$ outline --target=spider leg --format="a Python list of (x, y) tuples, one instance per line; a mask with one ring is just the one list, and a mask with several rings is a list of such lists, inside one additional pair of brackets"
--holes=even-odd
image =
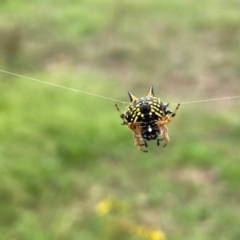
[(166, 119), (165, 122), (166, 120), (165, 124), (169, 123), (176, 114), (180, 106), (180, 103), (178, 103), (177, 107), (175, 109), (170, 115), (169, 117), (168, 115)]
[(170, 138), (168, 134), (168, 130), (166, 126), (163, 124), (166, 124), (168, 122), (167, 119), (162, 120), (156, 121), (156, 123), (159, 129), (160, 133), (164, 134), (163, 135), (163, 139), (157, 139), (157, 143), (158, 147), (160, 145), (160, 141), (165, 140), (165, 144), (162, 146), (165, 147), (168, 143), (169, 141), (170, 143)]
[(145, 150), (143, 150), (142, 146), (146, 146), (147, 147), (146, 141), (144, 139), (144, 144), (141, 143), (141, 137), (142, 139), (141, 134), (141, 129), (139, 124), (139, 128), (138, 126), (134, 131), (134, 135), (133, 136), (135, 145), (137, 146), (140, 151), (145, 152), (149, 152)]
[(168, 130), (166, 126), (164, 125), (168, 123), (169, 123), (176, 114), (180, 106), (180, 103), (178, 103), (177, 107), (175, 109), (171, 114), (171, 115), (166, 117), (165, 119), (161, 121), (161, 120), (156, 122), (157, 126), (158, 125), (160, 132), (164, 133), (163, 134), (163, 139), (161, 139), (157, 140), (157, 144), (160, 144), (160, 142), (158, 141), (165, 140), (165, 144), (162, 146), (164, 147), (170, 142), (170, 138), (168, 134)]
[(161, 131), (163, 134), (163, 139), (161, 140), (165, 140), (165, 144), (162, 146), (164, 147), (170, 142), (170, 138), (168, 134), (168, 130), (166, 126), (164, 125), (163, 125), (159, 127)]
[(123, 113), (122, 114), (117, 104), (115, 104), (115, 106), (120, 115), (120, 116), (123, 120), (123, 124), (122, 122), (123, 125), (128, 125), (128, 122)]
[(161, 131), (160, 126), (161, 128), (161, 126), (169, 123), (176, 114), (177, 110), (179, 109), (180, 103), (179, 103), (174, 111), (175, 112), (173, 112), (169, 115), (166, 116), (166, 115), (162, 117), (164, 119), (160, 120), (157, 120), (156, 123)]
[(143, 139), (143, 143), (139, 144), (142, 146), (148, 147), (148, 145), (145, 139)]
[(160, 141), (165, 140), (163, 138), (161, 139), (158, 138), (157, 141), (157, 145), (160, 146)]
[(171, 115), (173, 118), (175, 116), (180, 106), (180, 104), (179, 102), (175, 109)]
[(121, 115), (122, 114), (117, 104), (115, 104), (115, 106), (121, 117)]
[(142, 128), (141, 126), (141, 122), (132, 122), (134, 123), (129, 123), (128, 126), (134, 133), (134, 135), (133, 136), (135, 145), (137, 146), (139, 150), (143, 152), (148, 152), (145, 150), (143, 150), (142, 146), (146, 146), (147, 148), (147, 145), (145, 139), (143, 145), (141, 142), (142, 137), (141, 132)]

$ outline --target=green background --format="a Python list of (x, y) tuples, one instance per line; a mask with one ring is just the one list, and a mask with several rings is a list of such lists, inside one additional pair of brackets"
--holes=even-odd
[[(11, 240), (79, 239), (86, 240), (144, 239), (128, 232), (129, 226), (139, 224), (164, 231), (168, 240), (240, 240), (240, 234), (240, 163), (239, 141), (240, 135), (239, 113), (240, 103), (238, 99), (181, 105), (177, 115), (168, 126), (171, 141), (166, 148), (156, 146), (156, 142), (150, 142), (147, 154), (138, 151), (133, 142), (131, 131), (122, 125), (113, 101), (108, 101), (82, 94), (42, 84), (0, 72), (0, 239)], [(169, 106), (173, 111), (177, 103), (205, 99), (239, 95), (240, 59), (240, 2), (235, 0), (205, 0), (201, 1), (185, 0), (116, 0), (31, 0), (0, 0), (0, 69), (60, 85), (123, 101), (128, 101), (127, 90), (138, 96), (145, 96), (150, 86), (154, 86), (155, 95), (163, 101), (173, 103)], [(97, 203), (106, 198), (112, 198), (129, 206), (125, 211), (116, 210), (99, 217), (94, 210)], [(124, 107), (120, 102), (119, 106), (123, 112)]]

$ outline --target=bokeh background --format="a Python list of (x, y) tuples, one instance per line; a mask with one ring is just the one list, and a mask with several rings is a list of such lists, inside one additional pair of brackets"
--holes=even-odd
[[(166, 148), (157, 147), (155, 142), (150, 143), (148, 154), (138, 151), (133, 142), (131, 131), (120, 124), (121, 120), (113, 102), (15, 77), (1, 72), (0, 115), (0, 240), (69, 240), (73, 239), (88, 240), (165, 240), (213, 240), (240, 240), (240, 146), (240, 103), (238, 99), (181, 105), (178, 114), (168, 126), (171, 142)], [(144, 96), (153, 84), (156, 96), (165, 102), (171, 102), (171, 110), (180, 102), (239, 95), (240, 61), (240, 0), (206, 0), (200, 1), (184, 0), (36, 0), (0, 0), (0, 69), (68, 87), (128, 102), (127, 89), (139, 96)], [(124, 105), (119, 104), (120, 110), (125, 111)]]

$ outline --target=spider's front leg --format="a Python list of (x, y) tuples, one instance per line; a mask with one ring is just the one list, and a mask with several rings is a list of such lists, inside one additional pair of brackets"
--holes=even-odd
[(135, 145), (137, 146), (140, 151), (145, 152), (149, 152), (145, 150), (141, 147), (143, 146), (147, 147), (147, 143), (146, 143), (145, 139), (143, 139), (144, 143), (141, 143), (142, 137), (141, 130), (142, 132), (141, 123), (142, 122), (136, 122), (134, 123), (129, 123), (129, 125), (128, 125), (131, 130), (133, 130), (134, 134), (133, 136)]
[(130, 122), (128, 121), (123, 113), (121, 113), (120, 109), (119, 109), (117, 104), (115, 104), (115, 106), (120, 115), (120, 116), (123, 120), (123, 125), (127, 125), (134, 133), (134, 135), (133, 136), (135, 145), (137, 146), (139, 150), (143, 152), (148, 152), (145, 150), (143, 150), (142, 146), (148, 147), (147, 146), (147, 144), (145, 140), (143, 140), (144, 142), (142, 145), (141, 141), (142, 137), (141, 130), (142, 132), (141, 122)]
[(139, 137), (139, 135), (134, 133), (134, 136), (133, 136), (135, 144), (138, 148), (138, 150), (144, 152), (148, 152), (148, 151), (143, 149), (142, 146), (148, 147), (147, 146), (147, 145), (145, 141), (143, 142), (145, 143), (141, 143), (141, 137)]
[(120, 115), (120, 116), (123, 120), (123, 124), (122, 122), (123, 125), (128, 125), (128, 123), (127, 119), (126, 119), (124, 114), (122, 113), (121, 112), (117, 104), (115, 104), (115, 106)]
[(144, 143), (143, 146), (148, 147), (148, 145), (145, 139), (143, 139)]
[(169, 115), (168, 114), (165, 120), (165, 123), (163, 124), (165, 124), (169, 123), (176, 114), (180, 106), (180, 103), (178, 103), (178, 104), (174, 111)]
[(164, 147), (170, 142), (170, 138), (168, 134), (168, 130), (166, 126), (164, 125), (162, 125), (161, 127), (160, 125), (160, 129), (163, 134), (163, 139), (165, 140), (165, 144), (162, 146)]
[(157, 138), (157, 146), (160, 146), (160, 141), (165, 140), (162, 138), (163, 139)]
[(160, 133), (164, 134), (163, 135), (163, 139), (157, 139), (157, 145), (160, 145), (160, 141), (165, 140), (165, 144), (162, 146), (164, 147), (170, 142), (170, 138), (168, 134), (168, 130), (166, 126), (164, 125), (165, 121), (159, 120), (160, 121), (156, 121), (157, 126), (158, 125)]

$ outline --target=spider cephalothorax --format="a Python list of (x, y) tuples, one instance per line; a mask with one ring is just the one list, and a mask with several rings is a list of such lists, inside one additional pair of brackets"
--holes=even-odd
[[(123, 120), (123, 124), (128, 126), (134, 133), (134, 141), (139, 150), (146, 152), (148, 151), (142, 149), (142, 145), (147, 147), (147, 141), (152, 140), (157, 140), (157, 145), (160, 145), (160, 140), (165, 140), (165, 144), (162, 146), (166, 146), (170, 139), (168, 135), (168, 130), (165, 124), (169, 123), (176, 114), (176, 113), (180, 105), (179, 103), (173, 113), (168, 107), (168, 104), (161, 102), (159, 98), (154, 97), (153, 87), (151, 86), (149, 91), (146, 97), (136, 98), (132, 93), (128, 92), (131, 102), (131, 103), (127, 108), (126, 112), (121, 113), (117, 105), (116, 106), (117, 110), (120, 112), (120, 116)], [(163, 135), (163, 139), (158, 138), (161, 135)]]

